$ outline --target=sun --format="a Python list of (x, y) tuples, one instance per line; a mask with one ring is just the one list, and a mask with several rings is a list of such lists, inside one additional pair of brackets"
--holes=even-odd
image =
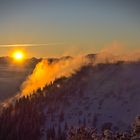
[(22, 61), (24, 58), (24, 53), (21, 51), (15, 51), (13, 54), (13, 58), (17, 61)]

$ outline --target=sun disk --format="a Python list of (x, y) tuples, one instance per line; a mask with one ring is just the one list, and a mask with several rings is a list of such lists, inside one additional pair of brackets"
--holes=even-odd
[(13, 57), (15, 60), (20, 61), (24, 59), (24, 53), (20, 51), (16, 51), (15, 53), (14, 51)]

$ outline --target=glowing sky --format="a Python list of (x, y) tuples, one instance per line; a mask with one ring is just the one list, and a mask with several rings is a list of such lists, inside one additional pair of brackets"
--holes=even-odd
[(24, 48), (29, 54), (29, 56), (45, 57), (65, 55), (74, 55), (80, 53), (92, 53), (99, 51), (101, 48), (111, 44), (114, 42), (128, 48), (140, 48), (140, 0), (0, 0), (0, 56), (8, 55), (11, 50), (16, 47)]

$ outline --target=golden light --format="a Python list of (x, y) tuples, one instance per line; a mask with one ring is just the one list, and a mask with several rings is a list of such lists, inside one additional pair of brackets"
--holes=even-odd
[(24, 53), (21, 51), (15, 51), (13, 54), (13, 58), (17, 61), (22, 61), (24, 58)]

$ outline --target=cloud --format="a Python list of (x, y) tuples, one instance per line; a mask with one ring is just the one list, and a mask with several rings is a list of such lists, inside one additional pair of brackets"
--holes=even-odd
[(48, 46), (53, 45), (51, 46), (63, 44), (65, 43), (61, 42), (55, 42), (57, 43), (52, 43), (38, 44), (1, 44), (0, 47), (6, 48), (17, 47), (27, 47), (40, 46)]

